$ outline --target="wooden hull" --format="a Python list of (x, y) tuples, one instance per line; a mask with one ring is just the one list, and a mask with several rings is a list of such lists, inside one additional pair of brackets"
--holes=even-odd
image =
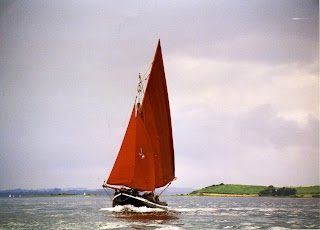
[(168, 210), (167, 204), (165, 202), (161, 202), (157, 203), (151, 201), (139, 196), (136, 196), (130, 195), (126, 193), (120, 193), (116, 195), (115, 195), (113, 199), (113, 207), (120, 205), (131, 205), (137, 207), (138, 207), (159, 208), (164, 210)]

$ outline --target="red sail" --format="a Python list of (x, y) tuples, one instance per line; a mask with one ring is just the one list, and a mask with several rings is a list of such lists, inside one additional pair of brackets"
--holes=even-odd
[(174, 155), (171, 120), (168, 96), (164, 69), (161, 48), (159, 39), (152, 65), (146, 89), (141, 107), (137, 110), (134, 106), (122, 145), (115, 163), (107, 182), (108, 184), (117, 185), (122, 185), (142, 191), (152, 191), (156, 188), (163, 187), (174, 179)]

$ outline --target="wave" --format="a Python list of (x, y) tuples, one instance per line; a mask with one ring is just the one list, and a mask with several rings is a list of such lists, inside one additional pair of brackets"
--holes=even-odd
[(203, 212), (214, 212), (218, 210), (217, 208), (169, 208), (169, 211), (176, 212), (200, 212), (198, 211)]
[(217, 211), (217, 208), (170, 208), (170, 206), (168, 210), (158, 209), (160, 208), (137, 207), (130, 205), (126, 205), (122, 206), (118, 206), (107, 208), (101, 208), (100, 211), (104, 211), (122, 213), (126, 213), (124, 212), (133, 213), (157, 213), (176, 212), (180, 213), (191, 212), (213, 212)]
[(125, 212), (132, 213), (163, 213), (168, 211), (159, 208), (155, 208), (141, 207), (137, 207), (130, 205), (125, 205), (123, 206), (117, 206), (110, 208), (101, 208), (100, 211), (104, 211), (115, 212), (121, 213)]

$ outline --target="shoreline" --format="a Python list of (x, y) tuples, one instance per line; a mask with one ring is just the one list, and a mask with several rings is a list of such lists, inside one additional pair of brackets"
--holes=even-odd
[(210, 197), (253, 197), (262, 198), (266, 197), (277, 198), (319, 198), (319, 196), (313, 196), (312, 194), (308, 194), (293, 196), (260, 196), (257, 194), (230, 194), (212, 193), (202, 193), (200, 194), (187, 194), (183, 196), (187, 196), (190, 197), (194, 196), (201, 197), (201, 196)]
[(200, 196), (223, 197), (281, 197), (302, 198), (320, 198), (320, 186), (316, 185), (317, 186), (297, 187), (275, 187), (272, 185), (269, 186), (253, 185), (229, 184), (220, 183), (220, 184), (208, 186), (198, 190), (196, 190), (186, 195), (195, 196)]

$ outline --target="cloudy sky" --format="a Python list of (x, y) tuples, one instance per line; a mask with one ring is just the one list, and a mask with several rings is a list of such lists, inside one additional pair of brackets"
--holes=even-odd
[(111, 170), (123, 137), (133, 103), (139, 73), (146, 74), (152, 61), (158, 37), (161, 39), (172, 117), (177, 179), (172, 186), (200, 188), (212, 184), (225, 183), (253, 184), (282, 186), (319, 184), (319, 2), (314, 0), (297, 1), (293, 0), (183, 1), (78, 1), (2, 0), (0, 4), (0, 189), (21, 188), (72, 188), (76, 187), (99, 188)]

